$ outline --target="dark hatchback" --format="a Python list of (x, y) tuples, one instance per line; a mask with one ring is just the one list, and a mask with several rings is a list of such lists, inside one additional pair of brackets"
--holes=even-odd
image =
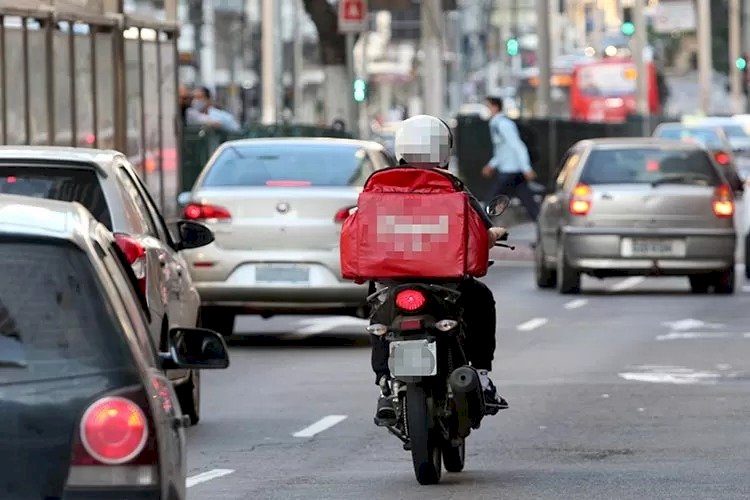
[(225, 368), (229, 365), (226, 345), (220, 335), (208, 330), (175, 328), (169, 332), (169, 352), (158, 352), (147, 329), (143, 299), (135, 290), (136, 279), (111, 234), (79, 204), (2, 195), (0, 199), (0, 261), (3, 265), (0, 290), (0, 498), (17, 500), (90, 499), (181, 499), (185, 497), (185, 428), (189, 419), (181, 413), (173, 388), (162, 370), (169, 368)]

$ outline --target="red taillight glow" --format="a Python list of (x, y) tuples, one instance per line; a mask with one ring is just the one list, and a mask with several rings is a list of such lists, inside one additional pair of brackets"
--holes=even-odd
[(81, 421), (80, 430), (81, 443), (88, 454), (99, 462), (110, 465), (121, 464), (128, 462), (136, 457), (144, 449), (148, 436), (148, 427), (146, 417), (141, 408), (130, 400), (120, 397), (106, 397), (95, 402), (86, 410)]
[(96, 138), (94, 134), (87, 134), (84, 139), (84, 142), (89, 145), (93, 145), (96, 139)]
[(723, 152), (718, 152), (714, 154), (714, 156), (715, 160), (721, 165), (728, 165), (730, 162), (730, 157), (727, 153)]
[(140, 291), (146, 296), (146, 252), (144, 247), (139, 242), (129, 235), (121, 233), (115, 233), (115, 240), (118, 246), (125, 256), (126, 260), (130, 265), (137, 280)]
[(398, 293), (395, 300), (397, 307), (404, 311), (411, 312), (417, 311), (423, 307), (426, 302), (426, 298), (424, 294), (417, 290), (405, 290)]
[(350, 216), (351, 212), (354, 207), (346, 207), (337, 211), (334, 217), (334, 221), (337, 223), (342, 223)]
[(573, 191), (569, 203), (569, 210), (572, 215), (581, 216), (588, 214), (591, 208), (592, 198), (592, 190), (587, 184), (578, 184)]
[(304, 187), (311, 186), (312, 183), (310, 181), (296, 180), (268, 180), (265, 184), (270, 187)]
[(6, 179), (6, 183), (11, 184), (13, 184), (17, 182), (17, 178), (14, 176), (8, 176)]
[(400, 328), (402, 331), (411, 330), (418, 330), (422, 328), (422, 319), (407, 319), (400, 322)]
[(721, 185), (716, 188), (712, 202), (712, 209), (716, 217), (721, 218), (728, 218), (734, 215), (735, 206), (731, 188), (727, 185)]
[(208, 204), (190, 203), (185, 208), (183, 212), (183, 217), (188, 220), (227, 220), (231, 219), (231, 215), (228, 210), (222, 207)]

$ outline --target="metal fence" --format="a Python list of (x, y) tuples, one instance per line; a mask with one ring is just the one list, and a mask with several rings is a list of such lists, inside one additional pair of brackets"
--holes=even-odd
[[(657, 125), (668, 119), (663, 117), (652, 117), (646, 120), (634, 119), (624, 123), (587, 123), (555, 118), (543, 119), (522, 119), (516, 121), (521, 137), (528, 147), (532, 164), (539, 178), (539, 182), (548, 186), (551, 184), (561, 158), (570, 147), (580, 140), (611, 137), (635, 137), (651, 134)], [(488, 126), (488, 122), (475, 115), (458, 117), (455, 133), (459, 175), (480, 200), (488, 196), (490, 187), (480, 173), (492, 156), (492, 145)]]
[(113, 149), (124, 152), (136, 167), (154, 197), (166, 212), (173, 211), (179, 182), (177, 136), (177, 25), (170, 23), (153, 22), (116, 14), (73, 12), (48, 8), (35, 10), (0, 6), (0, 142), (9, 145), (50, 145)]

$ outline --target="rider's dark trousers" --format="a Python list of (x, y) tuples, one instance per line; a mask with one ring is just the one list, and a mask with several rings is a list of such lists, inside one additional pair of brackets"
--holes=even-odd
[[(473, 279), (467, 279), (460, 284), (461, 297), (460, 301), (464, 311), (464, 321), (466, 325), (466, 339), (465, 348), (468, 359), (474, 368), (479, 369), (491, 370), (496, 344), (495, 332), (496, 326), (496, 311), (494, 298), (490, 289), (480, 281)], [(388, 358), (389, 354), (387, 341), (382, 337), (371, 335), (372, 353), (372, 368), (376, 375), (376, 385), (382, 376), (390, 376), (388, 366)], [(380, 321), (373, 317), (373, 323), (387, 323), (387, 321)]]

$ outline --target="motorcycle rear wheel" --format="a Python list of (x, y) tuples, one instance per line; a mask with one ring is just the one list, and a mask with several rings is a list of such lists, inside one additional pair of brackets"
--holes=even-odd
[(443, 446), (442, 455), (443, 464), (447, 472), (456, 473), (460, 472), (464, 469), (465, 459), (465, 442), (463, 442), (459, 445), (454, 447), (447, 443)]
[(440, 437), (436, 431), (428, 407), (427, 395), (423, 387), (409, 383), (407, 387), (406, 402), (406, 416), (409, 440), (411, 445), (411, 452), (416, 479), (421, 485), (437, 484), (440, 480), (442, 468)]

